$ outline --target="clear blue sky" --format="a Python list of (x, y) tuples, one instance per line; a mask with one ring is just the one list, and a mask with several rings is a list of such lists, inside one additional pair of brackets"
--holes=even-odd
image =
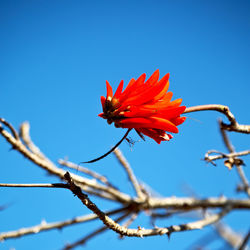
[[(0, 116), (11, 122), (16, 128), (25, 120), (30, 122), (32, 139), (53, 162), (65, 157), (76, 163), (90, 159), (104, 153), (122, 137), (125, 131), (109, 125), (96, 115), (101, 112), (100, 96), (106, 93), (105, 80), (109, 80), (112, 86), (117, 87), (122, 78), (127, 83), (130, 78), (137, 77), (145, 72), (149, 76), (158, 68), (162, 76), (170, 72), (170, 90), (174, 92), (174, 98), (183, 98), (183, 104), (187, 106), (215, 103), (228, 105), (240, 123), (249, 124), (250, 88), (250, 1), (225, 1), (0, 1)], [(191, 113), (185, 123), (180, 126), (180, 132), (169, 142), (164, 142), (160, 145), (149, 139), (145, 142), (138, 142), (132, 149), (125, 142), (120, 146), (139, 179), (146, 183), (163, 196), (187, 196), (183, 188), (184, 183), (190, 185), (200, 197), (225, 195), (230, 197), (235, 196), (235, 188), (239, 180), (235, 170), (227, 171), (221, 161), (216, 168), (201, 161), (206, 151), (212, 149), (226, 151), (218, 130), (217, 119), (224, 116), (214, 112)], [(61, 220), (89, 212), (67, 190), (29, 189), (0, 189), (0, 204), (12, 203), (10, 207), (0, 213), (0, 232), (38, 224), (44, 219), (49, 222)], [(211, 232), (209, 230), (174, 234), (169, 242), (167, 237), (155, 237), (144, 239), (127, 239), (121, 240), (112, 232), (108, 232), (87, 243), (86, 249), (133, 248), (151, 249), (155, 246), (159, 249), (183, 249), (205, 233)], [(0, 137), (1, 173), (1, 182), (16, 183), (54, 182), (58, 179), (49, 176), (42, 170), (32, 164), (10, 148), (4, 140)], [(63, 244), (76, 240), (102, 224), (98, 222), (71, 227), (61, 231), (53, 231), (25, 237), (17, 240), (9, 240), (2, 244), (0, 248), (33, 249), (59, 249)], [(89, 167), (106, 175), (125, 192), (132, 192), (125, 175), (113, 155)], [(247, 217), (250, 213), (235, 212), (225, 220), (237, 230), (244, 233), (248, 228)], [(230, 136), (237, 150), (246, 150), (249, 146), (249, 136), (231, 133)], [(116, 206), (95, 198), (96, 204), (105, 210)], [(151, 227), (143, 217), (131, 226)], [(165, 220), (163, 225), (167, 226), (187, 219), (175, 220)], [(135, 133), (131, 133), (133, 140), (140, 140)], [(245, 161), (249, 166), (249, 159), (245, 157)], [(250, 176), (248, 166), (245, 173)]]

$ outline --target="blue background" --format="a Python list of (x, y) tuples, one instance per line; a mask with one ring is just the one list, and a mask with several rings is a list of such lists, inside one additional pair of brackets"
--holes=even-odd
[[(126, 83), (133, 77), (138, 78), (144, 71), (148, 77), (158, 68), (162, 76), (170, 71), (170, 90), (174, 92), (174, 99), (182, 97), (184, 105), (189, 106), (204, 104), (224, 104), (229, 106), (239, 123), (249, 124), (250, 42), (250, 1), (5, 1), (1, 0), (0, 5), (0, 116), (12, 123), (17, 128), (24, 121), (30, 121), (32, 139), (48, 157), (55, 162), (60, 158), (66, 157), (76, 163), (94, 158), (105, 152), (123, 136), (125, 130), (114, 128), (96, 115), (101, 112), (100, 96), (106, 93), (105, 80), (109, 81), (115, 90), (122, 78)], [(132, 148), (125, 142), (120, 146), (140, 181), (149, 185), (162, 196), (187, 196), (187, 184), (201, 197), (225, 195), (229, 197), (236, 197), (235, 188), (239, 181), (236, 170), (228, 171), (220, 161), (217, 168), (205, 163), (202, 159), (206, 151), (215, 149), (226, 152), (219, 131), (217, 121), (219, 117), (226, 121), (222, 114), (210, 111), (188, 114), (186, 122), (180, 126), (180, 132), (169, 142), (163, 142), (160, 146), (148, 138), (146, 142), (139, 141)], [(66, 190), (42, 189), (11, 189), (0, 188), (0, 204), (12, 204), (5, 210), (0, 212), (0, 228), (1, 232), (39, 224), (43, 219), (49, 222), (57, 221), (89, 213), (71, 193)], [(134, 248), (185, 249), (200, 237), (209, 233), (211, 229), (173, 234), (170, 241), (165, 236), (140, 239), (128, 238), (121, 240), (112, 232), (108, 232), (87, 243), (86, 249)], [(61, 231), (55, 230), (8, 241), (0, 244), (0, 249), (60, 249), (65, 243), (75, 241), (100, 226), (102, 222), (92, 222), (67, 228)], [(9, 147), (3, 138), (0, 138), (1, 172), (1, 182), (12, 183), (26, 183), (55, 182), (59, 180), (50, 176)], [(133, 193), (125, 173), (112, 154), (101, 161), (93, 164), (89, 167), (106, 175), (125, 192)], [(236, 230), (244, 234), (248, 231), (249, 212), (235, 211), (224, 219)], [(249, 136), (230, 132), (230, 138), (238, 151), (249, 149)], [(158, 226), (168, 226), (174, 223), (187, 222), (191, 218), (176, 218), (157, 222)], [(115, 204), (94, 198), (97, 205), (104, 210), (115, 208)], [(152, 227), (142, 214), (132, 227), (141, 226), (147, 228)], [(210, 245), (214, 249), (223, 246), (222, 242), (217, 241)], [(135, 140), (140, 140), (135, 132), (129, 135)], [(249, 167), (245, 167), (246, 174), (250, 176)], [(249, 159), (245, 157), (245, 163), (249, 166)], [(246, 197), (242, 194), (237, 197)]]

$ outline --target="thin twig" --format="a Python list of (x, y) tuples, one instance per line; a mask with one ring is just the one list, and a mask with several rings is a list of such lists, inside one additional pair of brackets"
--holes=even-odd
[(4, 183), (0, 183), (0, 187), (23, 187), (21, 188), (29, 187), (27, 188), (35, 187), (44, 188), (42, 187), (49, 188), (69, 188), (69, 186), (70, 185), (61, 183), (45, 184), (47, 183), (43, 184), (16, 184)]
[(142, 191), (138, 181), (137, 180), (133, 172), (133, 171), (125, 157), (124, 157), (122, 153), (119, 149), (120, 148), (116, 148), (113, 153), (116, 157), (125, 170), (131, 183), (134, 188), (139, 199), (140, 200), (144, 200), (145, 198), (145, 196)]
[[(42, 223), (35, 226), (24, 228), (19, 229), (14, 231), (4, 232), (0, 234), (0, 241), (1, 241), (12, 238), (16, 238), (31, 234), (35, 234), (39, 232), (51, 230), (56, 229), (61, 229), (68, 226), (75, 224), (82, 223), (93, 220), (98, 219), (98, 216), (94, 214), (90, 214), (82, 216), (75, 217), (75, 218), (59, 222), (48, 223), (44, 221), (42, 221)], [(112, 215), (125, 211), (130, 208), (126, 207), (121, 208), (109, 211), (106, 212), (107, 215)]]
[[(19, 140), (20, 139), (18, 133), (17, 132), (12, 125), (3, 118), (0, 118), (0, 122), (4, 124), (5, 126), (9, 128), (12, 134), (16, 140)], [(1, 129), (1, 125), (0, 123), (0, 127)]]
[(30, 126), (28, 122), (27, 121), (22, 123), (19, 130), (19, 134), (25, 144), (29, 149), (30, 151), (42, 159), (44, 159), (48, 161), (50, 161), (40, 150), (32, 141), (30, 135)]
[[(108, 229), (108, 227), (107, 226), (103, 226), (99, 228), (86, 236), (85, 235), (82, 239), (78, 240), (75, 242), (71, 244), (67, 244), (65, 248), (62, 249), (64, 250), (69, 250), (74, 248), (80, 245), (82, 245), (86, 244), (87, 241), (100, 234)], [(129, 214), (131, 212), (128, 212), (119, 217), (115, 220), (117, 223), (121, 221), (126, 218)]]
[[(247, 150), (239, 152), (233, 152), (229, 154), (226, 154), (215, 150), (212, 150), (208, 151), (205, 155), (204, 160), (208, 162), (212, 162), (219, 159), (228, 158), (228, 159), (230, 158), (234, 158), (240, 156), (244, 156), (250, 154), (250, 150)], [(216, 155), (210, 156), (212, 155), (209, 155), (213, 153), (214, 153), (218, 154)]]
[(122, 226), (129, 228), (128, 227), (135, 221), (138, 216), (138, 212), (135, 212), (131, 214), (129, 219), (126, 221), (125, 220), (125, 224), (124, 222)]
[(230, 124), (221, 123), (221, 127), (225, 130), (232, 131), (249, 134), (250, 132), (250, 125), (240, 125), (236, 120), (233, 114), (230, 112), (229, 107), (223, 105), (217, 104), (210, 104), (206, 105), (201, 105), (185, 108), (187, 109), (183, 112), (186, 113), (201, 111), (209, 111), (207, 110), (217, 111), (224, 114), (228, 119), (230, 122)]
[(117, 188), (112, 185), (105, 176), (101, 175), (98, 173), (85, 167), (80, 166), (69, 161), (64, 160), (60, 159), (59, 158), (58, 162), (60, 165), (65, 166), (69, 168), (74, 169), (78, 171), (82, 172), (96, 179), (110, 187), (117, 189)]

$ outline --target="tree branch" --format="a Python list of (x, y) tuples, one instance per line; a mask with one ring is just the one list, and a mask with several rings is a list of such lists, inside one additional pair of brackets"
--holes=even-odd
[(123, 236), (135, 237), (139, 237), (168, 234), (169, 235), (174, 232), (185, 231), (189, 230), (200, 229), (207, 225), (213, 224), (219, 220), (224, 216), (231, 210), (231, 206), (227, 205), (220, 213), (212, 215), (204, 219), (197, 221), (185, 224), (177, 225), (164, 228), (144, 229), (140, 227), (137, 229), (129, 229), (120, 225), (113, 220), (109, 217), (103, 212), (89, 199), (87, 195), (82, 193), (81, 189), (77, 186), (76, 186), (71, 178), (68, 172), (64, 175), (66, 180), (70, 186), (72, 193), (78, 197), (84, 205), (97, 215), (102, 222), (109, 228)]
[(43, 188), (43, 187), (48, 188), (67, 188), (68, 190), (69, 186), (70, 185), (61, 183), (45, 184), (14, 184), (4, 183), (0, 183), (0, 187), (20, 187), (24, 188), (28, 187), (28, 188), (32, 187), (36, 187)]
[[(216, 160), (225, 158), (229, 159), (233, 159), (234, 164), (238, 165), (236, 160), (241, 160), (236, 158), (239, 156), (244, 156), (250, 154), (250, 150), (247, 150), (239, 152), (233, 152), (229, 154), (227, 154), (214, 150), (209, 150), (205, 155), (204, 160), (208, 162), (210, 162), (214, 164), (213, 162)], [(212, 153), (216, 153), (218, 155), (215, 155), (211, 156)]]
[(145, 198), (145, 196), (141, 190), (141, 188), (138, 181), (137, 180), (133, 172), (133, 171), (125, 157), (124, 157), (122, 153), (119, 149), (120, 148), (116, 148), (113, 153), (116, 157), (125, 170), (131, 183), (135, 190), (138, 198), (140, 199), (138, 200), (144, 200)]
[[(61, 229), (70, 225), (82, 223), (98, 219), (98, 216), (95, 214), (88, 214), (90, 215), (79, 216), (72, 219), (67, 220), (59, 222), (47, 223), (46, 221), (42, 221), (42, 223), (35, 226), (23, 228), (14, 231), (4, 232), (0, 234), (0, 241), (1, 241), (12, 238), (16, 238), (31, 234), (35, 234), (39, 232), (51, 230), (56, 229)], [(106, 212), (107, 215), (113, 215), (127, 210), (130, 207), (123, 207), (121, 208), (109, 211)]]
[(69, 161), (64, 160), (60, 159), (59, 158), (58, 162), (60, 165), (65, 166), (69, 168), (77, 170), (86, 174), (98, 180), (108, 186), (118, 190), (115, 186), (111, 184), (105, 176), (101, 175), (98, 173), (85, 167), (80, 166)]
[[(1, 130), (0, 128), (0, 133), (6, 140), (8, 142), (12, 145), (14, 149), (20, 152), (23, 156), (27, 158), (38, 166), (39, 166), (45, 170), (49, 173), (57, 176), (61, 179), (65, 179), (64, 178), (65, 171), (61, 169), (56, 166), (50, 161), (46, 160), (48, 159), (43, 159), (27, 149), (25, 145), (19, 140), (15, 139), (11, 134), (2, 128)], [(84, 190), (87, 192), (91, 192), (92, 190), (97, 191), (95, 195), (101, 196), (99, 197), (105, 198), (108, 196), (106, 195), (102, 197), (102, 192), (108, 193), (110, 201), (111, 200), (115, 200), (122, 203), (127, 203), (131, 202), (131, 197), (111, 187), (109, 187), (99, 184), (94, 180), (90, 180), (81, 176), (73, 174), (71, 174), (72, 179)]]
[[(237, 172), (242, 182), (243, 186), (243, 188), (250, 199), (250, 188), (248, 180), (245, 174), (240, 162), (237, 164), (236, 162), (236, 166)], [(223, 128), (223, 126), (222, 121), (219, 121), (220, 130), (222, 135), (223, 140), (228, 150), (231, 154), (236, 152), (235, 151), (234, 148), (230, 141), (228, 136)]]
[[(86, 236), (85, 235), (82, 239), (78, 240), (75, 242), (71, 244), (67, 244), (65, 248), (63, 249), (65, 250), (69, 250), (74, 248), (80, 245), (82, 245), (86, 244), (87, 241), (100, 234), (108, 229), (108, 227), (107, 226), (103, 226), (99, 228)], [(128, 212), (119, 217), (115, 220), (116, 222), (117, 223), (121, 221), (127, 217), (130, 213), (131, 212)]]
[(1, 125), (1, 123), (5, 125), (11, 132), (13, 136), (16, 140), (20, 140), (19, 136), (17, 132), (12, 125), (3, 118), (0, 118), (0, 128), (3, 129)]
[(213, 111), (217, 111), (224, 114), (228, 119), (230, 123), (230, 124), (221, 123), (221, 125), (222, 129), (230, 131), (232, 131), (249, 134), (250, 132), (250, 125), (240, 125), (236, 120), (233, 114), (230, 112), (229, 107), (223, 105), (217, 104), (209, 104), (207, 105), (201, 105), (185, 108), (187, 109), (183, 112), (186, 113), (188, 113), (200, 111), (206, 111), (210, 110)]

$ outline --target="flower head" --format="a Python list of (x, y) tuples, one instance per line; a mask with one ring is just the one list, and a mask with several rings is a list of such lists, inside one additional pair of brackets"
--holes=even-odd
[(150, 78), (146, 82), (146, 74), (143, 74), (136, 80), (132, 78), (123, 92), (123, 79), (120, 83), (114, 95), (111, 87), (108, 81), (106, 81), (107, 93), (106, 98), (101, 95), (101, 101), (103, 109), (103, 113), (99, 114), (99, 116), (107, 120), (108, 124), (114, 123), (116, 127), (135, 129), (140, 136), (144, 139), (143, 135), (150, 137), (160, 144), (161, 142), (170, 140), (173, 136), (165, 132), (178, 133), (178, 128), (176, 127), (185, 121), (185, 117), (179, 117), (184, 112), (186, 107), (181, 105), (182, 99), (171, 101), (172, 96), (172, 92), (167, 92), (169, 85), (169, 73), (159, 80), (159, 70), (156, 70)]

